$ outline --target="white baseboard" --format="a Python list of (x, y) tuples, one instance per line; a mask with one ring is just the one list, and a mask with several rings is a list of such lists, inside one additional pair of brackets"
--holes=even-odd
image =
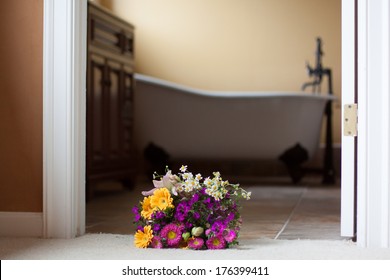
[(29, 212), (0, 212), (0, 236), (25, 237), (43, 237), (43, 213)]

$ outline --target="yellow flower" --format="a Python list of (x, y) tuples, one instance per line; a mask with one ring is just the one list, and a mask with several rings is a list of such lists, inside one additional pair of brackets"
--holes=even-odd
[(135, 233), (134, 239), (134, 243), (137, 248), (146, 248), (151, 242), (154, 236), (153, 235), (153, 230), (152, 230), (150, 225), (146, 226), (145, 226), (143, 231), (139, 230)]
[(151, 197), (150, 203), (152, 208), (155, 209), (164, 210), (168, 207), (174, 207), (172, 203), (173, 202), (173, 198), (172, 198), (168, 189), (164, 188), (159, 188), (161, 189), (157, 189)]
[(153, 207), (151, 207), (151, 197), (145, 197), (142, 203), (142, 209), (141, 213), (142, 217), (146, 219), (150, 219), (153, 212)]

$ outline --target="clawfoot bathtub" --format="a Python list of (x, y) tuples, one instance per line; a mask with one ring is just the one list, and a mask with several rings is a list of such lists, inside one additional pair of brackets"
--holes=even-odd
[(135, 133), (136, 145), (140, 151), (145, 148), (151, 142), (164, 149), (173, 159), (254, 160), (278, 160), (283, 153), (298, 145), (307, 155), (309, 160), (318, 149), (325, 104), (334, 97), (330, 95), (316, 95), (300, 92), (226, 92), (208, 91), (191, 88), (140, 74), (135, 74)]

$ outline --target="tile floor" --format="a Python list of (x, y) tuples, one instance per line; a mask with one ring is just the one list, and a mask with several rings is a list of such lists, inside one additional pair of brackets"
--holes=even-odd
[[(268, 178), (264, 179), (254, 178), (241, 178), (230, 182), (240, 182), (241, 186), (252, 192), (252, 200), (244, 201), (242, 213), (243, 223), (241, 231), (241, 238), (249, 239), (256, 238), (291, 239), (341, 239), (340, 234), (340, 185), (325, 186), (320, 184), (321, 178), (306, 178), (297, 186), (289, 184), (289, 178)], [(133, 234), (135, 229), (132, 220), (131, 208), (142, 199), (141, 190), (147, 190), (151, 187), (150, 183), (140, 182), (132, 191), (124, 190), (119, 185), (115, 186), (111, 185), (109, 191), (102, 189), (92, 200), (87, 203), (86, 224), (86, 232), (91, 233), (104, 233)]]

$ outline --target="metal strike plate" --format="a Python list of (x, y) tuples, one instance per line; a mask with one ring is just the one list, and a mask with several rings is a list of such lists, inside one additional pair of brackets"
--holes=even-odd
[(345, 105), (344, 106), (344, 136), (357, 136), (357, 104), (347, 104)]

